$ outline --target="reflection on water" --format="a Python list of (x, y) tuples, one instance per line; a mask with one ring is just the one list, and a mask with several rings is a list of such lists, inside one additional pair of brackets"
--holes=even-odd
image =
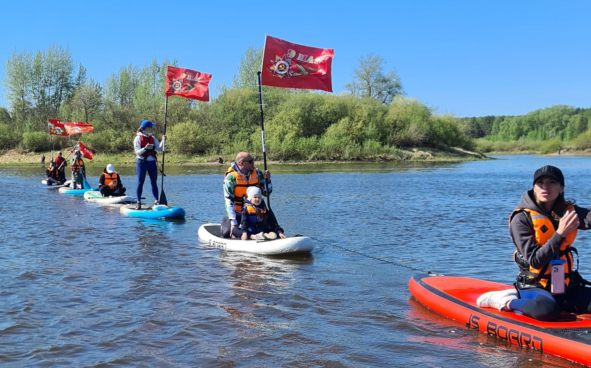
[[(507, 216), (531, 182), (533, 168), (554, 163), (565, 171), (568, 197), (576, 198), (580, 205), (591, 205), (587, 188), (591, 178), (588, 158), (511, 156), (488, 161), (446, 164), (338, 164), (271, 166), (275, 189), (270, 201), (281, 225), (291, 234), (306, 234), (316, 242), (312, 258), (273, 258), (227, 252), (202, 246), (195, 237), (199, 224), (219, 221), (223, 213), (221, 180), (225, 166), (171, 168), (164, 187), (170, 203), (183, 207), (188, 215), (183, 223), (130, 218), (120, 215), (117, 208), (102, 207), (40, 187), (41, 168), (0, 168), (4, 214), (0, 219), (4, 237), (0, 247), (0, 297), (0, 365), (5, 366), (136, 366), (179, 367), (210, 366), (322, 366), (407, 366), (454, 367), (459, 364), (482, 367), (574, 366), (565, 361), (510, 347), (437, 316), (410, 301), (406, 282), (414, 271), (467, 275), (511, 283), (516, 269), (511, 260), (512, 245), (507, 232)], [(591, 261), (589, 236), (583, 232), (578, 238), (583, 275)], [(135, 183), (132, 168), (121, 168), (124, 184), (131, 189)], [(90, 165), (90, 183), (96, 183), (100, 169)]]

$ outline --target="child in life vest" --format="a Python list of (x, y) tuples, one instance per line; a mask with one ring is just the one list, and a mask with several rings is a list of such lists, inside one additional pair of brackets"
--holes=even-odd
[(99, 179), (99, 189), (103, 197), (112, 196), (121, 196), (125, 195), (126, 188), (123, 187), (120, 175), (116, 172), (113, 164), (108, 164)]
[(262, 197), (261, 189), (254, 186), (247, 187), (247, 198), (244, 203), (241, 218), (240, 230), (242, 231), (241, 239), (244, 240), (250, 239), (255, 240), (272, 240), (278, 237), (285, 238), (284, 232), (277, 222), (276, 218), (272, 210), (267, 207)]

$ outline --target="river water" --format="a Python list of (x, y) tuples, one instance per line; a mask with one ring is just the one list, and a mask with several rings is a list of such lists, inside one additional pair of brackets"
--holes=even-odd
[[(523, 191), (530, 188), (534, 169), (545, 164), (555, 164), (565, 172), (567, 198), (576, 198), (579, 205), (591, 206), (591, 157), (498, 156), (495, 160), (449, 164), (392, 166), (384, 164), (272, 167), (274, 190), (270, 203), (287, 234), (301, 233), (313, 238), (316, 246), (311, 257), (280, 259), (226, 252), (201, 246), (195, 235), (200, 224), (219, 221), (223, 213), (222, 185), (224, 166), (209, 169), (175, 168), (166, 179), (165, 188), (169, 203), (184, 207), (188, 216), (184, 222), (151, 221), (122, 217), (117, 209), (100, 207), (41, 187), (40, 168), (0, 168), (2, 199), (0, 259), (0, 366), (5, 367), (198, 367), (458, 367), (576, 367), (567, 361), (511, 347), (427, 311), (411, 299), (406, 284), (413, 273), (428, 271), (484, 278), (511, 283), (516, 269), (511, 259), (513, 247), (508, 234), (507, 217)], [(583, 233), (578, 240), (583, 275), (591, 276), (591, 254), (589, 236)], [(134, 193), (134, 172), (123, 170), (123, 183)], [(99, 170), (93, 170), (89, 179), (96, 184)], [(143, 193), (150, 194), (148, 181)]]

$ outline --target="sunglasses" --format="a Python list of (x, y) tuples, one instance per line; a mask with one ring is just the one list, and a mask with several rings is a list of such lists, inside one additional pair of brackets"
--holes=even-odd
[(243, 160), (240, 162), (247, 163), (253, 163), (254, 160), (253, 159), (249, 159), (247, 160)]

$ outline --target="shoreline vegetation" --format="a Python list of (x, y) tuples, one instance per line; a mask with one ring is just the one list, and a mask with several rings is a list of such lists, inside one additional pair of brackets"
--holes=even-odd
[[(325, 163), (344, 164), (352, 162), (358, 163), (411, 162), (456, 162), (489, 159), (485, 154), (454, 147), (444, 150), (438, 150), (430, 148), (417, 148), (406, 150), (401, 150), (398, 156), (383, 156), (359, 160), (317, 160), (295, 161), (268, 160), (268, 164), (294, 165), (321, 164)], [(44, 156), (46, 167), (52, 156), (52, 151), (40, 152), (28, 152), (14, 149), (0, 152), (0, 167), (19, 166), (27, 166), (40, 165)], [(165, 159), (165, 164), (175, 166), (216, 166), (229, 164), (235, 158), (228, 156), (201, 156), (183, 155), (167, 153)], [(118, 167), (130, 167), (135, 165), (135, 156), (131, 150), (127, 153), (103, 154), (95, 154), (92, 160), (84, 159), (88, 166), (105, 166), (109, 163), (113, 163)], [(262, 168), (262, 156), (254, 152), (258, 166)], [(69, 160), (69, 151), (64, 149), (62, 154)], [(58, 150), (53, 150), (53, 157), (57, 156)]]
[[(435, 162), (486, 159), (486, 154), (591, 154), (591, 108), (557, 105), (516, 116), (459, 117), (437, 114), (436, 110), (415, 99), (406, 97), (398, 76), (383, 70), (383, 61), (378, 55), (361, 59), (348, 93), (332, 94), (262, 86), (265, 104), (265, 146), (271, 148), (268, 158), (270, 162), (288, 164), (390, 162)], [(52, 47), (45, 51), (16, 53), (7, 61), (8, 108), (0, 107), (0, 165), (40, 163), (43, 154), (49, 162), (50, 150), (67, 152), (78, 140), (96, 153), (95, 164), (102, 165), (111, 162), (118, 165), (134, 165), (134, 156), (130, 146), (140, 121), (147, 119), (156, 123), (155, 135), (160, 138), (163, 130), (165, 70), (175, 61), (154, 61), (143, 68), (130, 65), (117, 71), (102, 85), (90, 79), (84, 66), (75, 64), (69, 52), (59, 47)], [(224, 86), (213, 100), (204, 104), (172, 96), (167, 105), (167, 163), (174, 165), (208, 165), (231, 161), (238, 151), (250, 151), (261, 158), (262, 148), (260, 122), (261, 114), (258, 89), (252, 78), (260, 68), (262, 49), (249, 49), (244, 55), (232, 86)], [(48, 119), (92, 123), (93, 133), (64, 137), (48, 135)]]

